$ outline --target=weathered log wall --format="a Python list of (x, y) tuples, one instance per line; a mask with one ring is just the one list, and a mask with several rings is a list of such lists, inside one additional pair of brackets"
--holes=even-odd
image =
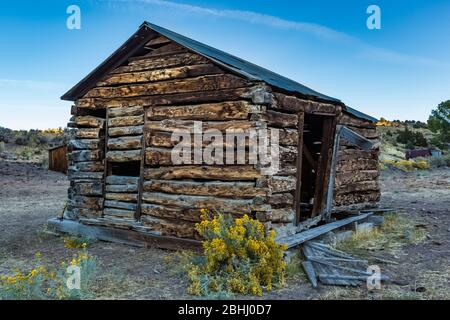
[[(276, 92), (263, 83), (250, 81), (226, 72), (203, 57), (193, 53), (169, 41), (163, 41), (154, 46), (147, 54), (129, 59), (128, 63), (117, 68), (103, 78), (72, 107), (73, 117), (68, 126), (73, 128), (73, 138), (70, 143), (69, 194), (69, 212), (74, 219), (80, 218), (81, 222), (127, 228), (138, 228), (164, 235), (195, 239), (194, 224), (199, 221), (201, 208), (236, 214), (248, 213), (282, 234), (295, 232), (295, 209), (299, 202), (296, 198), (299, 139), (299, 124), (304, 114), (333, 115), (340, 114), (340, 106), (296, 97)], [(261, 175), (261, 164), (250, 164), (248, 159), (240, 164), (213, 164), (209, 163), (177, 164), (172, 161), (171, 152), (176, 143), (172, 139), (172, 133), (180, 129), (192, 130), (194, 121), (202, 121), (203, 130), (215, 129), (223, 133), (227, 130), (266, 129), (279, 130), (280, 158), (280, 171), (271, 176)], [(356, 152), (344, 145), (340, 152), (348, 160), (340, 162), (336, 182), (337, 190), (334, 202), (338, 205), (349, 203), (349, 195), (355, 192), (362, 195), (374, 185), (369, 183), (377, 177), (371, 166), (376, 159), (370, 155)], [(371, 126), (353, 119), (342, 117), (341, 122), (350, 121), (357, 132), (374, 139)], [(113, 168), (139, 166), (133, 175), (124, 175)], [(350, 170), (359, 170), (357, 175), (348, 175)], [(360, 156), (365, 159), (364, 165), (357, 161)], [(193, 152), (190, 159), (195, 159), (198, 155)], [(224, 146), (229, 147), (229, 142), (225, 141)]]
[(379, 137), (374, 123), (355, 117), (349, 114), (344, 114), (339, 118), (339, 123), (346, 126), (374, 143), (375, 148), (371, 150), (361, 150), (344, 140), (341, 140), (338, 156), (336, 171), (334, 194), (334, 206), (338, 208), (352, 207), (375, 206), (380, 198), (380, 190), (378, 182), (379, 171), (378, 164), (379, 148), (377, 147)]

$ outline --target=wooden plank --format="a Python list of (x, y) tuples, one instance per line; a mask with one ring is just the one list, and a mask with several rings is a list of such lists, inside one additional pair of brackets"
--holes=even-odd
[(125, 84), (130, 84), (162, 81), (188, 78), (207, 75), (220, 74), (224, 74), (224, 72), (218, 67), (210, 63), (197, 65), (183, 66), (170, 68), (151, 70), (122, 73), (115, 73), (110, 75), (103, 80), (96, 83), (96, 85), (100, 87), (105, 86)]
[(151, 192), (160, 192), (178, 194), (197, 195), (214, 196), (230, 198), (252, 198), (256, 196), (267, 196), (267, 189), (261, 188), (257, 188), (253, 182), (236, 182), (214, 181), (193, 181), (161, 180), (151, 180), (149, 181), (145, 181), (143, 187), (144, 191)]
[(332, 208), (333, 202), (335, 181), (336, 173), (336, 169), (338, 158), (338, 154), (340, 142), (340, 134), (342, 127), (339, 125), (337, 125), (335, 135), (333, 149), (331, 164), (330, 176), (327, 188), (327, 194), (325, 207), (324, 218), (326, 220), (330, 219)]
[(125, 184), (115, 185), (107, 184), (106, 187), (106, 191), (108, 192), (127, 193), (136, 193), (138, 192), (138, 188), (137, 184)]
[(122, 117), (133, 116), (138, 116), (143, 115), (143, 108), (140, 106), (127, 106), (125, 107), (108, 108), (107, 110), (108, 116), (110, 118)]
[(102, 226), (102, 219), (97, 219), (99, 225), (91, 225), (87, 226), (75, 221), (64, 219), (53, 218), (53, 219), (48, 220), (47, 224), (52, 231), (87, 237), (104, 241), (114, 242), (139, 247), (147, 247), (152, 246), (171, 250), (188, 249), (192, 249), (200, 251), (202, 249), (200, 241), (189, 239), (183, 239), (167, 236), (163, 236), (147, 231), (145, 231), (137, 226), (131, 226), (132, 230), (117, 229), (109, 227)]
[(137, 84), (125, 85), (114, 87), (97, 87), (90, 90), (85, 96), (86, 98), (97, 97), (117, 98), (164, 94), (200, 91), (210, 91), (243, 87), (248, 86), (249, 82), (239, 77), (229, 74), (223, 75), (210, 75), (193, 78), (146, 83), (144, 84)]
[(139, 126), (131, 126), (117, 127), (109, 128), (108, 131), (110, 137), (124, 136), (133, 135), (142, 135), (143, 133), (143, 125)]
[(130, 184), (137, 185), (139, 180), (138, 181), (139, 178), (138, 177), (130, 176), (119, 176), (114, 175), (110, 176), (107, 176), (106, 179), (106, 184), (113, 185), (126, 185)]
[(111, 127), (119, 127), (136, 126), (143, 125), (144, 123), (144, 119), (143, 115), (140, 115), (136, 116), (129, 116), (110, 118), (108, 120), (108, 126)]
[(247, 119), (250, 113), (254, 113), (261, 112), (259, 106), (252, 105), (246, 101), (225, 101), (225, 102), (201, 104), (177, 106), (168, 106), (156, 108), (148, 108), (147, 113), (148, 120), (162, 120), (166, 119), (197, 120), (207, 121), (208, 120), (220, 121), (237, 119), (238, 120), (243, 120)]
[(265, 211), (270, 210), (270, 206), (257, 204), (254, 199), (234, 199), (222, 198), (211, 196), (176, 195), (157, 192), (144, 192), (142, 198), (144, 202), (155, 204), (170, 206), (174, 207), (206, 209), (231, 212), (229, 211), (248, 213), (253, 210), (258, 211)]
[(125, 151), (108, 151), (106, 155), (106, 160), (112, 162), (120, 162), (139, 161), (141, 158), (141, 150), (127, 150)]
[(129, 210), (134, 212), (136, 209), (136, 205), (135, 203), (125, 202), (113, 200), (105, 200), (104, 206), (107, 207), (111, 208), (124, 209)]
[(313, 287), (313, 288), (317, 288), (317, 275), (311, 262), (307, 261), (303, 261), (302, 264), (304, 270)]
[[(202, 128), (203, 132), (210, 129), (215, 129), (223, 132), (227, 130), (244, 130), (250, 129), (265, 128), (265, 124), (262, 122), (242, 120), (237, 120), (235, 121), (214, 121), (202, 122)], [(146, 129), (164, 132), (173, 132), (179, 130), (183, 130), (183, 132), (194, 132), (194, 121), (188, 120), (175, 120), (167, 119), (160, 121), (148, 121), (146, 124)]]
[(69, 142), (69, 146), (73, 149), (83, 149), (94, 150), (99, 149), (100, 145), (100, 140), (98, 139), (71, 139)]
[(295, 217), (295, 223), (297, 226), (300, 221), (301, 217), (301, 209), (300, 205), (301, 201), (302, 170), (303, 152), (304, 140), (303, 142), (304, 119), (304, 112), (299, 112), (298, 115), (298, 129), (297, 127), (298, 135), (297, 153), (296, 166), (297, 171), (296, 178), (296, 183), (294, 199)]
[(138, 136), (126, 136), (114, 138), (109, 138), (107, 143), (109, 150), (123, 150), (138, 149), (142, 149), (142, 135)]
[(217, 180), (234, 181), (232, 180), (241, 181), (252, 181), (262, 176), (261, 175), (260, 171), (251, 166), (175, 166), (174, 167), (146, 168), (144, 172), (145, 179), (161, 179), (165, 180), (180, 179), (198, 179)]
[(368, 212), (363, 214), (355, 216), (340, 220), (307, 230), (303, 232), (297, 233), (297, 234), (278, 239), (278, 242), (285, 244), (290, 248), (305, 242), (312, 239), (316, 238), (321, 235), (333, 230), (349, 224), (353, 222), (359, 221), (364, 219), (373, 214), (372, 212)]
[(105, 199), (109, 200), (113, 200), (129, 202), (137, 202), (138, 197), (137, 193), (117, 193), (107, 192), (105, 195)]
[(325, 204), (325, 198), (327, 190), (328, 185), (329, 173), (331, 162), (332, 146), (335, 129), (336, 118), (327, 117), (323, 120), (322, 141), (321, 150), (318, 163), (315, 187), (314, 204), (313, 203), (312, 216), (321, 215)]
[(138, 202), (134, 217), (135, 217), (136, 220), (140, 220), (140, 219), (142, 212), (142, 201), (143, 191), (144, 177), (144, 173), (146, 145), (146, 141), (145, 137), (147, 133), (145, 127), (146, 122), (147, 123), (148, 119), (147, 115), (144, 111), (144, 131), (141, 140), (142, 150), (141, 148), (140, 170), (138, 184)]
[(374, 146), (373, 142), (369, 140), (357, 133), (345, 126), (343, 126), (340, 131), (341, 139), (343, 139), (352, 144), (364, 150), (370, 150)]
[(96, 139), (100, 137), (100, 128), (76, 128), (78, 129), (74, 130), (74, 134), (75, 138), (84, 139)]

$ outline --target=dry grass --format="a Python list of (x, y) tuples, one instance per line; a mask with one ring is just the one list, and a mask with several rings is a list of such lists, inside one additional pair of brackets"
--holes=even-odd
[(338, 242), (337, 247), (338, 249), (349, 252), (362, 253), (369, 251), (379, 251), (383, 250), (395, 255), (403, 246), (410, 244), (417, 244), (423, 242), (426, 238), (427, 233), (425, 229), (421, 227), (417, 222), (399, 214), (394, 213), (392, 214), (386, 214), (383, 224), (379, 227), (377, 227), (370, 231), (362, 231), (356, 232), (349, 238), (342, 241)]

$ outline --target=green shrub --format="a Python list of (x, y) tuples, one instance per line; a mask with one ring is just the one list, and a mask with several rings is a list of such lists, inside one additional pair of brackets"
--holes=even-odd
[(447, 161), (446, 161), (445, 157), (431, 157), (429, 161), (431, 167), (434, 168), (438, 168), (443, 167), (447, 165)]

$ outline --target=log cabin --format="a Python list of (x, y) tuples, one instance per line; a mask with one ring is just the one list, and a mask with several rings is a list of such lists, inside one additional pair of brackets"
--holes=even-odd
[[(194, 224), (200, 220), (200, 208), (237, 215), (248, 214), (264, 223), (267, 229), (275, 229), (280, 239), (330, 220), (336, 212), (376, 207), (380, 196), (378, 181), (378, 161), (379, 143), (374, 118), (345, 105), (342, 101), (317, 92), (294, 81), (244, 60), (151, 23), (145, 22), (122, 46), (61, 98), (73, 102), (69, 126), (72, 135), (69, 146), (69, 179), (68, 202), (64, 217), (52, 220), (60, 231), (86, 233), (102, 239), (133, 243), (140, 240), (168, 248), (199, 244)], [(171, 137), (178, 129), (191, 131), (195, 121), (201, 121), (204, 129), (214, 129), (219, 131), (255, 129), (278, 132), (279, 170), (272, 174), (262, 174), (261, 163), (204, 163), (174, 163), (171, 153), (176, 144)], [(207, 147), (200, 141), (200, 149)]]

